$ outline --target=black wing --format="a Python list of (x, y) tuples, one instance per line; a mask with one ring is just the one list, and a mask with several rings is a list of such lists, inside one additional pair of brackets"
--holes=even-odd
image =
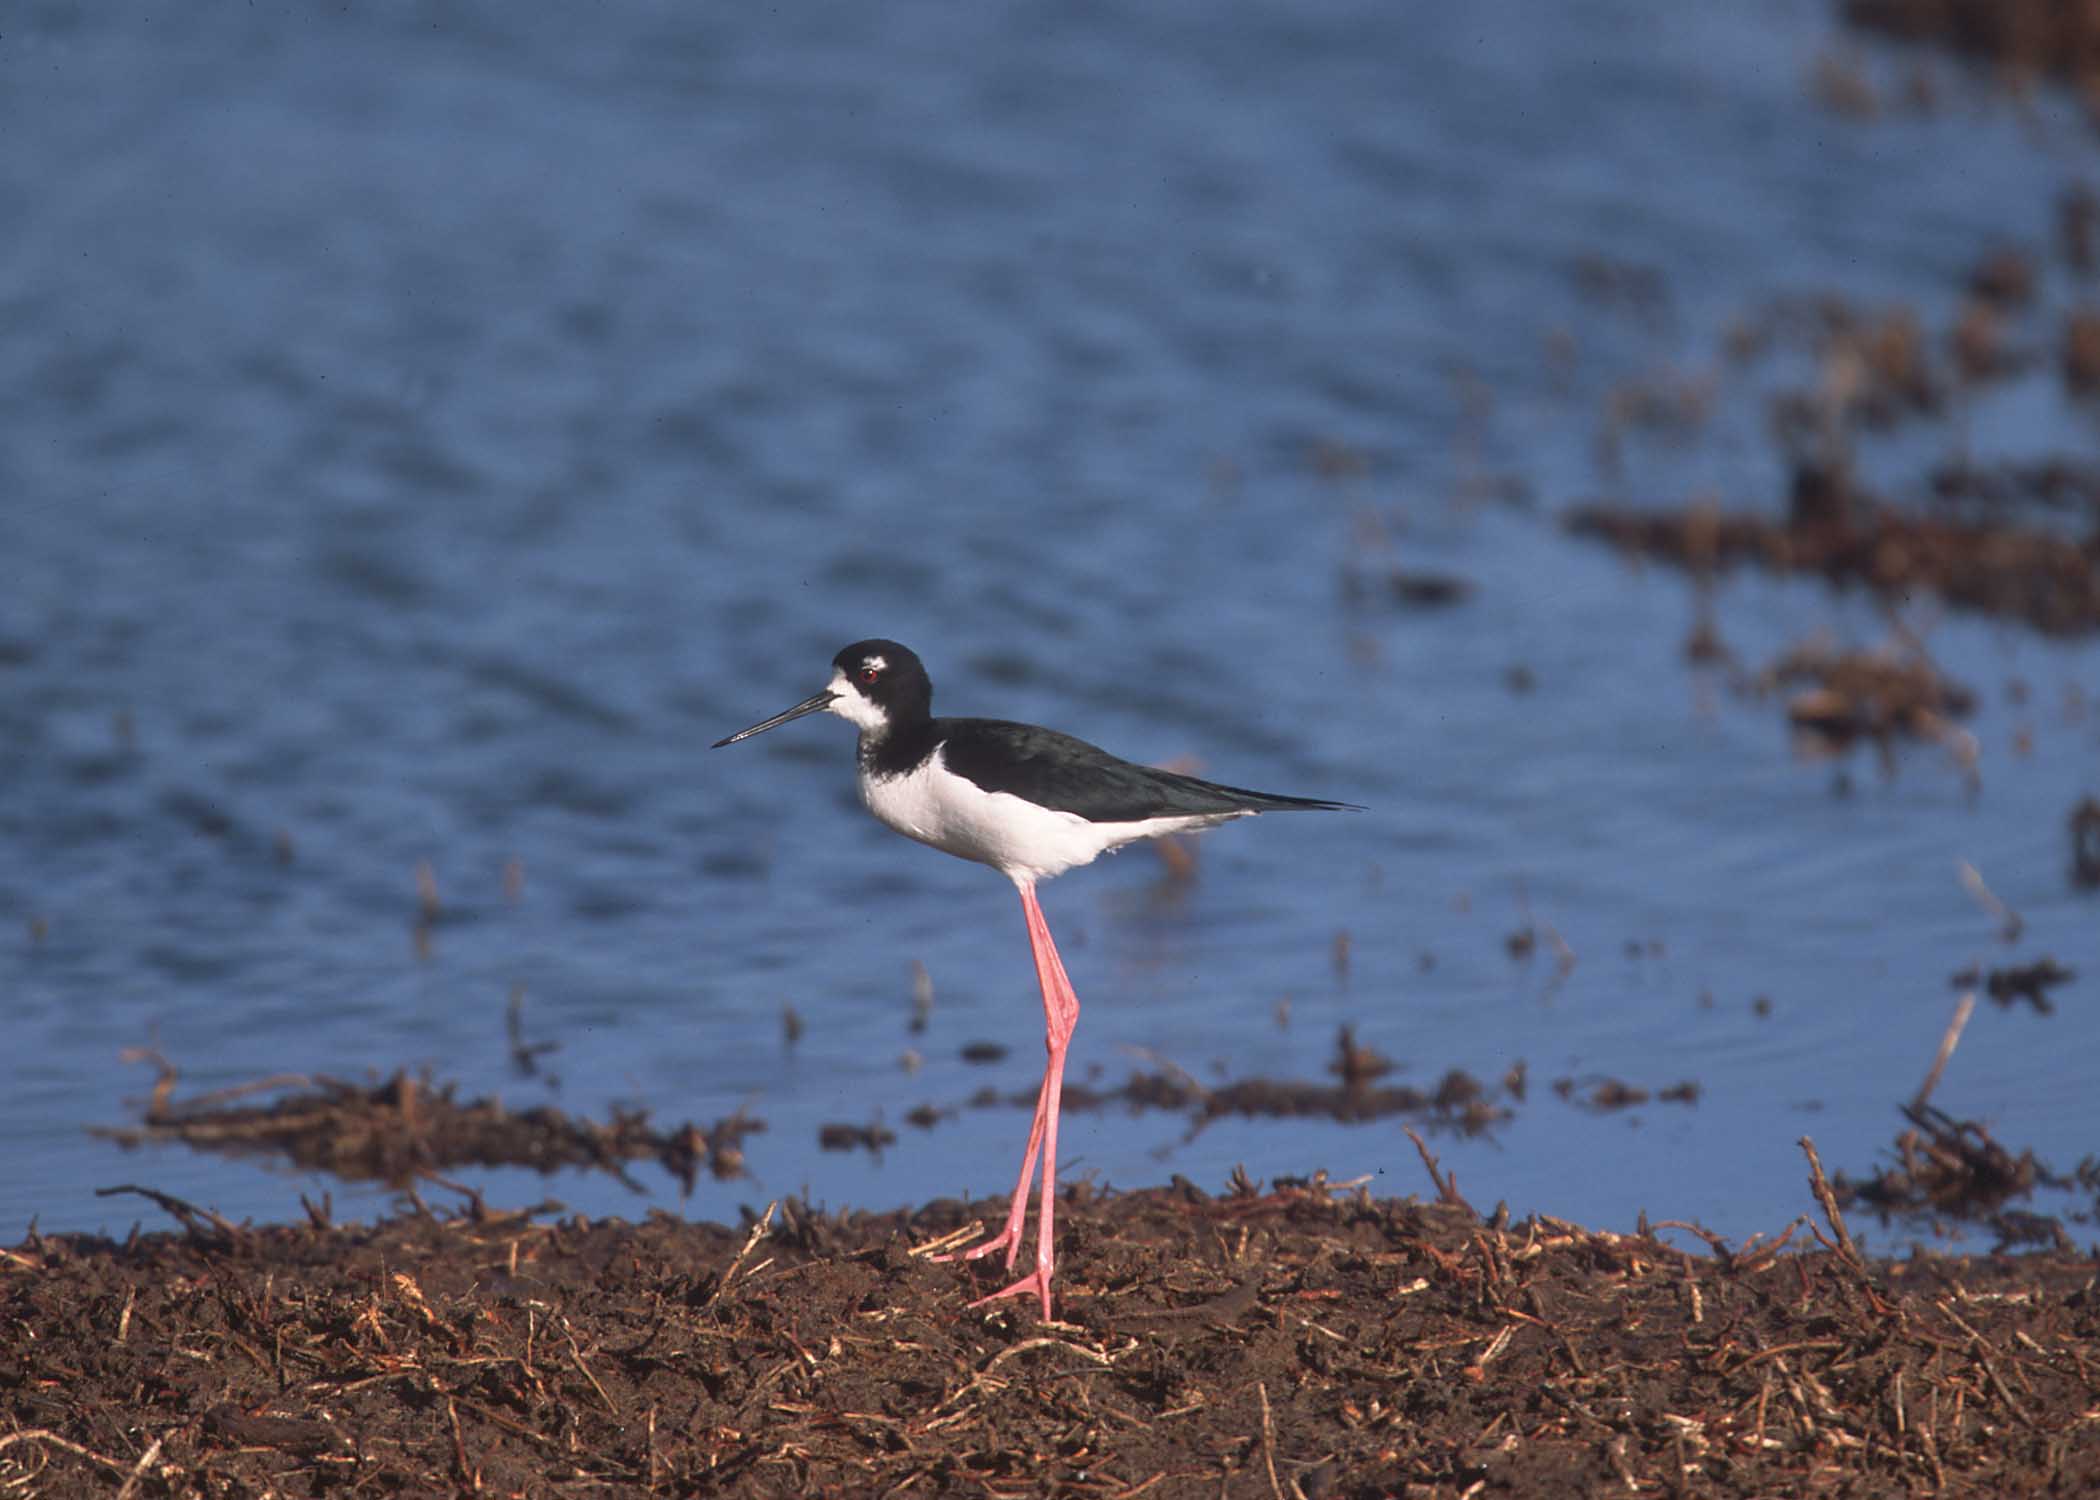
[(1214, 783), (1125, 761), (1074, 737), (1032, 725), (985, 719), (950, 719), (935, 721), (945, 767), (990, 793), (1006, 792), (1052, 809), (1073, 813), (1093, 822), (1126, 822), (1166, 816), (1199, 816), (1287, 810), (1360, 810), (1352, 804), (1271, 794)]

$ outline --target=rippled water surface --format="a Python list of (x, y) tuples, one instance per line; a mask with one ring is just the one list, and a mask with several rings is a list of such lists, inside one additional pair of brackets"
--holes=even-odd
[[(2054, 194), (2094, 161), (2091, 138), (2058, 102), (1996, 106), (1949, 70), (1950, 108), (1860, 122), (1819, 108), (1808, 81), (1834, 37), (1821, 6), (1757, 0), (1236, 9), (1109, 2), (1078, 7), (381, 5), (334, 9), (34, 7), (0, 37), (0, 623), (0, 984), (11, 1042), (0, 1072), (0, 1232), (126, 1226), (142, 1206), (92, 1189), (139, 1180), (240, 1217), (283, 1218), (326, 1182), (165, 1148), (128, 1157), (85, 1129), (128, 1119), (152, 1078), (124, 1049), (157, 1046), (197, 1092), (288, 1069), (357, 1078), (409, 1064), (520, 1106), (641, 1104), (666, 1123), (752, 1111), (751, 1181), (639, 1198), (602, 1179), (480, 1175), (505, 1200), (718, 1217), (788, 1191), (872, 1207), (1008, 1186), (1027, 1115), (970, 1111), (923, 1134), (904, 1115), (1034, 1083), (1042, 1027), (1017, 902), (996, 875), (897, 840), (856, 807), (847, 728), (813, 719), (721, 753), (707, 743), (816, 689), (841, 643), (887, 634), (926, 657), (943, 709), (1049, 722), (1138, 760), (1194, 756), (1219, 780), (1365, 803), (1362, 815), (1259, 819), (1207, 835), (1192, 884), (1138, 848), (1043, 890), (1084, 1005), (1073, 1076), (1155, 1066), (1319, 1080), (1344, 1022), (1416, 1085), (1528, 1063), (1530, 1096), (1503, 1130), (1434, 1144), (1471, 1198), (1626, 1229), (1641, 1209), (1742, 1236), (1806, 1208), (1796, 1136), (1856, 1172), (1887, 1147), (1970, 963), (2044, 954), (2092, 968), (2095, 907), (2067, 885), (2064, 813), (2095, 781), (2094, 648), (1919, 607), (1936, 660), (1979, 691), (1980, 792), (1934, 748), (1851, 764), (1852, 795), (1790, 750), (1781, 711), (1685, 664), (1690, 589), (1564, 536), (1557, 513), (1593, 495), (1773, 508), (1785, 490), (1760, 391), (1720, 357), (1731, 319), (1809, 290), (1947, 312), (1964, 269), (1993, 242), (2046, 242)], [(1398, 1124), (1231, 1124), (1106, 1113), (1068, 1118), (1065, 1170), (1122, 1186), (1323, 1168), (1405, 1193), (1428, 1185)], [(2090, 976), (2048, 1017), (1984, 1007), (1936, 1097), (2064, 1165), (2096, 1147)], [(1893, 483), (1964, 442), (1985, 453), (2090, 452), (2092, 431), (2033, 380), (1875, 456)], [(1817, 585), (1737, 579), (1718, 597), (1722, 633), (1753, 667), (1815, 629), (1856, 645), (1887, 638), (1878, 612)], [(1609, 390), (1666, 371), (1714, 385), (1696, 433), (1599, 445)], [(1549, 1086), (1550, 1081), (1701, 1084), (1699, 1103), (1589, 1114)], [(1381, 582), (1393, 568), (1470, 580), (1455, 608), (1402, 608)], [(880, 1160), (817, 1150), (819, 1123), (884, 1121), (902, 1137)], [(503, 1016), (514, 992), (557, 1080), (512, 1073)], [(1965, 859), (2028, 923), (2014, 951), (1958, 883)], [(417, 866), (428, 862), (444, 912), (419, 955)], [(1599, 295), (1594, 267), (1636, 267), (1641, 297)], [(910, 1032), (915, 962), (932, 980), (931, 1025)], [(384, 1196), (335, 1188), (338, 1211), (377, 1212)], [(990, 1068), (958, 1056), (980, 1039), (1013, 1049)]]

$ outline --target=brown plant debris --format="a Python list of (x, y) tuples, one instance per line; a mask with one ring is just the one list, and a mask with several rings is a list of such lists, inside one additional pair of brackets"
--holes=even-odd
[(1998, 64), (2014, 73), (2049, 74), (2064, 77), (2090, 90), (2100, 79), (2100, 13), (2074, 0), (1841, 0), (1840, 12), (1849, 24), (1909, 41), (1933, 43), (1959, 54)]
[(1880, 752), (1885, 769), (1893, 766), (1893, 745), (1900, 736), (1945, 746), (1973, 778), (1977, 753), (1972, 738), (1952, 722), (1973, 712), (1976, 697), (1969, 689), (1945, 677), (1922, 652), (1843, 650), (1820, 640), (1793, 646), (1754, 680), (1756, 690), (1792, 689), (1787, 701), (1788, 718), (1797, 728), (1816, 737), (1821, 748), (1839, 753), (1866, 739)]
[[(2090, 464), (2055, 457), (2029, 462), (2001, 461), (1987, 465), (1966, 457), (1933, 467), (1926, 482), (1934, 503), (1981, 516), (2024, 508), (2048, 512), (2059, 512), (2100, 521), (2100, 469)], [(2096, 334), (2100, 334), (2100, 319), (2095, 322)], [(2096, 367), (2096, 381), (2100, 381), (2100, 367)]]
[(2074, 884), (2086, 887), (2100, 886), (2100, 799), (2086, 797), (2074, 806), (2066, 822), (2072, 848), (2072, 877)]
[(33, 1236), (0, 1256), (0, 1490), (57, 1495), (792, 1495), (1339, 1496), (2084, 1494), (2100, 1486), (2100, 1298), (2092, 1259), (2063, 1254), (1851, 1263), (1761, 1237), (1738, 1248), (1692, 1225), (1711, 1254), (1538, 1217), (1520, 1224), (1308, 1181), (1263, 1190), (1242, 1176), (1226, 1195), (1181, 1188), (1063, 1198), (1060, 1321), (1043, 1323), (1014, 1303), (968, 1312), (961, 1303), (1001, 1268), (939, 1266), (919, 1252), (1005, 1205), (946, 1201), (903, 1213), (824, 1215), (792, 1203), (739, 1225), (444, 1219), (254, 1229), (237, 1245), (195, 1235)]
[(864, 1125), (834, 1122), (821, 1124), (818, 1133), (818, 1143), (822, 1150), (847, 1152), (864, 1150), (879, 1161), (885, 1148), (895, 1145), (897, 1138), (894, 1132), (877, 1122)]
[(1386, 603), (1417, 609), (1448, 607), (1464, 603), (1472, 597), (1476, 586), (1469, 580), (1455, 575), (1393, 568), (1366, 568), (1351, 565), (1341, 573), (1341, 595), (1347, 604)]
[(1956, 607), (2021, 620), (2050, 635), (2078, 635), (2100, 629), (2100, 534), (2076, 542), (2044, 531), (2002, 524), (1904, 515), (1864, 490), (1840, 470), (1804, 463), (1797, 468), (1788, 514), (1780, 519), (1701, 506), (1672, 512), (1593, 504), (1574, 507), (1565, 522), (1573, 534), (1605, 540), (1630, 554), (1687, 568), (1703, 577), (1746, 564), (1783, 574), (1817, 574), (1838, 585), (1859, 584), (1896, 603), (1930, 591)]
[(2049, 955), (2028, 964), (1994, 968), (1982, 973), (1974, 966), (1954, 974), (1952, 982), (1958, 987), (1972, 987), (1981, 982), (1987, 996), (2003, 1009), (2024, 1001), (2038, 1014), (2046, 1016), (2054, 1013), (2054, 1005), (2047, 993), (2048, 989), (2068, 982), (2076, 977), (2076, 971), (2059, 964)]
[[(1433, 1091), (1401, 1085), (1372, 1086), (1369, 1075), (1345, 1076), (1338, 1085), (1256, 1077), (1207, 1087), (1176, 1068), (1133, 1073), (1116, 1089), (1103, 1089), (1067, 1080), (1060, 1101), (1065, 1114), (1091, 1113), (1119, 1107), (1130, 1112), (1162, 1111), (1186, 1115), (1191, 1123), (1185, 1139), (1192, 1139), (1217, 1119), (1232, 1117), (1256, 1119), (1317, 1118), (1352, 1124), (1406, 1117), (1476, 1135), (1509, 1119), (1513, 1112), (1486, 1086), (1462, 1070), (1450, 1070)], [(972, 1108), (1033, 1109), (1038, 1095), (1034, 1088), (1007, 1092), (986, 1088), (968, 1100)], [(1373, 1053), (1344, 1054), (1341, 1063), (1381, 1058)]]
[(1898, 1135), (1894, 1144), (1896, 1163), (1880, 1168), (1863, 1181), (1851, 1182), (1840, 1172), (1835, 1183), (1839, 1203), (1848, 1204), (1856, 1200), (1878, 1211), (1884, 1217), (1932, 1214), (1958, 1220), (1990, 1222), (2009, 1200), (2030, 1195), (2038, 1185), (2061, 1187), (2070, 1185), (2038, 1162), (2030, 1149), (2015, 1155), (1995, 1140), (1982, 1122), (1955, 1119), (1935, 1107), (1912, 1103), (1901, 1108), (1911, 1127)]
[[(567, 1167), (602, 1170), (640, 1191), (625, 1169), (629, 1162), (654, 1159), (690, 1193), (703, 1167), (720, 1180), (742, 1175), (742, 1140), (766, 1125), (739, 1112), (703, 1131), (689, 1123), (668, 1134), (650, 1127), (646, 1111), (616, 1108), (607, 1124), (583, 1119), (546, 1106), (513, 1112), (493, 1098), (459, 1102), (454, 1083), (436, 1084), (400, 1069), (381, 1084), (359, 1085), (323, 1076), (286, 1075), (187, 1101), (173, 1100), (175, 1069), (154, 1057), (161, 1070), (141, 1125), (92, 1131), (125, 1147), (174, 1142), (209, 1151), (280, 1156), (304, 1168), (401, 1187), (459, 1166), (525, 1166), (547, 1174)], [(287, 1089), (267, 1104), (236, 1104), (234, 1098)]]
[(1696, 1105), (1702, 1089), (1696, 1081), (1685, 1081), (1654, 1091), (1614, 1077), (1585, 1078), (1563, 1077), (1552, 1080), (1551, 1087), (1558, 1096), (1595, 1113), (1609, 1113), (1642, 1105), (1652, 1101)]

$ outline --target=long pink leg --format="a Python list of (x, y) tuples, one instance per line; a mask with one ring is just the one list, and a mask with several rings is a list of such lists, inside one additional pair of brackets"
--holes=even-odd
[[(1052, 1090), (1051, 1068), (1047, 1063), (1031, 1125), (1031, 1130), (1007, 1220), (1000, 1232), (964, 1252), (933, 1257), (934, 1261), (974, 1260), (1006, 1248), (1007, 1269), (1014, 1268), (1023, 1234), (1028, 1194), (1042, 1143)], [(1049, 938), (1031, 889), (1023, 889), (1024, 911), (1052, 1037), (1050, 1045), (1055, 1052), (1056, 1018), (1062, 1006), (1053, 1007), (1051, 982), (1046, 978), (1037, 933), (1040, 927), (1045, 944)], [(1064, 977), (1061, 964), (1052, 945), (1049, 959), (1059, 980)], [(1060, 988), (1069, 993), (1068, 980)], [(1065, 1027), (1067, 1038), (1071, 1028)]]
[(999, 1233), (964, 1252), (933, 1256), (934, 1261), (975, 1260), (1004, 1248), (1007, 1252), (1007, 1269), (1011, 1270), (1015, 1263), (1023, 1233), (1028, 1189), (1032, 1181), (1044, 1134), (1046, 1107), (1049, 1089), (1048, 1071), (1041, 1087), (1019, 1179), (1012, 1198), (1010, 1212), (1006, 1223)]
[(1009, 1296), (1038, 1293), (1044, 1318), (1051, 1317), (1057, 1130), (1066, 1055), (1080, 1008), (1031, 886), (1023, 885), (1020, 891), (1046, 1016), (1046, 1068), (1028, 1144), (1006, 1225), (999, 1234), (970, 1250), (961, 1258), (974, 1259), (1005, 1247), (1008, 1270), (1015, 1266), (1025, 1221), (1028, 1192), (1040, 1151), (1043, 1168), (1035, 1270), (1012, 1285), (970, 1304), (974, 1307)]

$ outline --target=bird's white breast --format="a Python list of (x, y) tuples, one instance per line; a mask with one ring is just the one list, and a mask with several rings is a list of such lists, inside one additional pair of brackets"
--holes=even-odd
[(953, 855), (993, 866), (1022, 886), (1053, 877), (1134, 840), (1207, 827), (1237, 815), (1164, 817), (1117, 823), (1096, 823), (1073, 813), (1046, 808), (1007, 792), (988, 792), (947, 769), (938, 750), (924, 764), (891, 776), (874, 775), (863, 765), (857, 782), (861, 799), (872, 814), (891, 829)]

